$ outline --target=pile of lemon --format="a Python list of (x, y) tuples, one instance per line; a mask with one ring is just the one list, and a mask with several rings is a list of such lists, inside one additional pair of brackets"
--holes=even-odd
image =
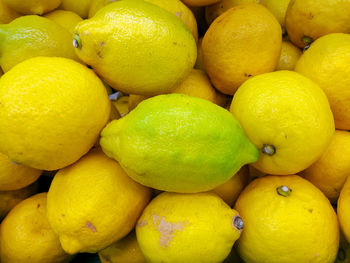
[(272, 263), (350, 262), (350, 97), (350, 0), (78, 0), (0, 0), (0, 220), (0, 263), (34, 263), (85, 262), (93, 259), (81, 255), (98, 255), (100, 262), (151, 263), (222, 262)]

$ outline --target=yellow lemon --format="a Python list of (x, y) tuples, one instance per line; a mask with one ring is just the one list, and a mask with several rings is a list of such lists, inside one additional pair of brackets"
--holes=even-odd
[(58, 237), (52, 230), (47, 220), (46, 213), (47, 193), (39, 193), (22, 201), (14, 207), (6, 217), (1, 224), (0, 233), (0, 258), (2, 263), (9, 263), (13, 262), (20, 263), (36, 263), (51, 262), (53, 263), (68, 262), (71, 256), (65, 253), (62, 248)]
[(326, 96), (319, 86), (307, 78), (293, 71), (278, 71), (259, 75), (248, 80), (240, 87), (233, 98), (230, 110), (240, 123), (250, 141), (261, 151), (258, 161), (252, 165), (264, 173), (273, 174), (293, 174), (305, 169), (318, 159), (326, 149), (335, 131), (333, 116)]
[(133, 110), (123, 118), (110, 122), (101, 133), (100, 145), (105, 153), (118, 161), (130, 177), (144, 185), (160, 190), (178, 192), (191, 192), (208, 191), (227, 181), (231, 177), (245, 164), (256, 161), (259, 154), (257, 150), (246, 137), (241, 127), (232, 114), (219, 106), (206, 100), (182, 94), (168, 94), (153, 97), (143, 101)]
[(290, 40), (298, 47), (303, 48), (320, 37), (332, 33), (350, 33), (350, 0), (334, 0), (330, 1), (318, 0), (310, 0), (306, 1), (302, 0), (291, 0), (285, 16), (285, 24)]
[(105, 87), (100, 80), (91, 70), (77, 62), (66, 58), (52, 57), (35, 57), (27, 60), (17, 65), (1, 77), (0, 82), (0, 151), (6, 154), (14, 162), (45, 170), (55, 170), (66, 166), (76, 161), (92, 147), (98, 138), (100, 132), (107, 122), (109, 117), (111, 107)]
[(30, 58), (39, 56), (62, 57), (73, 59), (78, 59), (71, 44), (72, 40), (72, 37), (69, 32), (49, 19), (44, 17), (31, 15), (19, 17), (8, 24), (0, 25), (0, 65), (5, 73), (18, 63)]
[(229, 207), (223, 200), (216, 195), (212, 193), (182, 194), (170, 193), (165, 192), (160, 194), (152, 200), (143, 212), (136, 226), (136, 230), (137, 240), (147, 262), (206, 262), (210, 263), (217, 262), (222, 262), (229, 254), (234, 243), (239, 237), (243, 227), (243, 223), (237, 212)]
[(70, 166), (59, 171), (55, 176), (52, 182), (48, 193), (47, 214), (50, 225), (59, 236), (63, 249), (71, 254), (79, 252), (87, 252), (94, 253), (101, 250), (127, 235), (131, 231), (142, 211), (148, 202), (151, 196), (151, 189), (145, 187), (135, 182), (130, 178), (126, 174), (117, 162), (109, 158), (99, 150), (93, 150), (77, 162)]
[(347, 131), (336, 130), (328, 147), (323, 153), (321, 157), (308, 168), (299, 174), (308, 180), (320, 189), (332, 203), (336, 203), (346, 179), (350, 174), (350, 133)]
[(339, 228), (336, 214), (328, 200), (319, 189), (306, 180), (296, 175), (288, 175), (284, 176), (266, 176), (252, 181), (243, 191), (236, 202), (234, 209), (238, 211), (243, 219), (245, 226), (241, 236), (237, 243), (237, 247), (239, 254), (246, 263), (306, 263), (310, 262), (329, 263), (333, 263), (336, 259), (339, 243)]
[[(71, 11), (75, 13), (84, 19), (88, 17), (88, 12), (89, 14), (90, 7), (93, 1), (94, 0), (61, 0), (62, 3), (59, 8), (64, 10)], [(110, 0), (112, 1), (114, 0)]]
[(92, 18), (80, 22), (75, 29), (74, 43), (76, 52), (80, 59), (93, 67), (95, 72), (113, 88), (129, 94), (152, 95), (168, 92), (176, 84), (183, 80), (189, 73), (195, 63), (196, 57), (196, 42), (188, 28), (176, 16), (165, 10), (148, 2), (136, 0), (121, 0), (108, 5), (99, 10)]
[(348, 176), (342, 189), (339, 196), (337, 204), (337, 210), (338, 218), (342, 231), (344, 234), (348, 242), (350, 242), (350, 210), (349, 206), (350, 202), (350, 177)]
[(0, 191), (4, 191), (15, 190), (22, 188), (29, 185), (36, 181), (39, 177), (41, 175), (42, 171), (23, 165), (14, 163), (4, 154), (0, 153)]
[(221, 0), (182, 0), (182, 2), (183, 2), (187, 5), (192, 7), (192, 6), (196, 7), (209, 5), (214, 4), (220, 1)]
[(98, 253), (101, 263), (111, 263), (115, 262), (124, 263), (146, 263), (145, 257), (142, 253), (137, 241), (135, 231), (131, 231), (127, 236), (120, 240), (114, 243), (108, 247), (102, 250)]
[(259, 3), (262, 1), (260, 0), (222, 0), (214, 4), (206, 6), (205, 9), (205, 17), (206, 21), (209, 25), (218, 17), (226, 11), (231, 8), (238, 5), (253, 3)]
[(20, 14), (14, 10), (8, 7), (4, 0), (0, 0), (0, 24), (5, 24), (10, 22), (16, 18), (20, 16), (22, 15)]
[(38, 189), (38, 183), (36, 182), (32, 184), (23, 188), (16, 190), (4, 191), (0, 191), (0, 220), (4, 218), (10, 210), (23, 200), (36, 193)]
[(350, 34), (334, 33), (321, 37), (312, 44), (309, 49), (305, 51), (296, 64), (295, 71), (300, 73), (311, 79), (315, 82), (323, 89), (327, 96), (335, 119), (335, 127), (338, 129), (350, 130), (350, 110), (349, 106), (350, 100), (350, 92), (349, 88), (350, 82), (350, 74), (347, 73), (350, 66), (350, 56), (347, 55), (350, 53)]
[(228, 10), (213, 22), (205, 33), (202, 44), (204, 66), (215, 88), (223, 93), (233, 95), (239, 86), (250, 77), (263, 73), (275, 70), (279, 59), (281, 47), (282, 39), (281, 27), (276, 19), (266, 8), (259, 4), (248, 4), (236, 6)]
[(250, 179), (248, 166), (243, 166), (237, 173), (226, 182), (223, 184), (217, 187), (212, 190), (211, 191), (215, 193), (223, 199), (229, 206), (233, 206), (239, 195), (244, 188), (248, 183)]
[(270, 11), (276, 18), (283, 28), (285, 27), (285, 15), (289, 4), (291, 0), (262, 0), (259, 2), (270, 10)]
[(298, 47), (294, 46), (291, 42), (287, 41), (283, 41), (282, 44), (280, 57), (276, 70), (294, 70), (296, 64), (298, 60), (302, 54), (302, 52)]
[(55, 9), (61, 4), (62, 0), (28, 0), (24, 1), (20, 0), (1, 0), (7, 5), (14, 10), (20, 13), (28, 15), (41, 15)]
[(44, 17), (48, 18), (52, 20), (63, 27), (72, 34), (74, 33), (74, 30), (76, 26), (82, 19), (80, 16), (75, 13), (71, 11), (60, 10), (57, 10), (53, 11), (44, 15)]

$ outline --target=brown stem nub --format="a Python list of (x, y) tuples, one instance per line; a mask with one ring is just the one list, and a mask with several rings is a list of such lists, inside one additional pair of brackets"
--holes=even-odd
[(273, 146), (274, 145), (264, 144), (262, 150), (263, 153), (271, 156), (275, 154), (276, 150), (277, 149)]

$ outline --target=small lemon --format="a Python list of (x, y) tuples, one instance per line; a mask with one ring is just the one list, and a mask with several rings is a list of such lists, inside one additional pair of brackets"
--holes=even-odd
[(334, 0), (330, 1), (318, 0), (310, 0), (306, 1), (302, 0), (291, 0), (286, 12), (285, 19), (285, 24), (290, 40), (298, 47), (303, 48), (320, 37), (332, 33), (350, 33), (350, 0)]
[(0, 0), (0, 24), (5, 24), (10, 22), (16, 18), (20, 16), (22, 15), (20, 14), (14, 10), (8, 7), (4, 0)]
[(328, 200), (319, 189), (306, 180), (296, 175), (288, 175), (284, 176), (266, 176), (253, 180), (243, 191), (236, 202), (234, 209), (240, 213), (245, 225), (241, 236), (237, 243), (237, 247), (239, 254), (246, 263), (306, 263), (310, 262), (333, 263), (337, 255), (339, 244), (339, 228), (336, 214)]
[(151, 189), (145, 187), (135, 182), (130, 178), (126, 174), (117, 162), (109, 158), (98, 149), (94, 149), (74, 164), (66, 168), (60, 170), (55, 176), (52, 182), (48, 193), (47, 212), (48, 219), (51, 226), (58, 235), (64, 250), (71, 254), (79, 252), (84, 252), (95, 253), (108, 246), (127, 235), (131, 231), (142, 211), (148, 202), (151, 196)]
[(243, 227), (243, 223), (237, 212), (229, 207), (223, 200), (213, 193), (181, 194), (164, 192), (160, 194), (152, 200), (143, 212), (136, 226), (136, 230), (137, 240), (147, 262), (209, 262), (207, 263), (221, 262), (228, 256), (234, 243), (239, 237)]
[(326, 95), (319, 86), (307, 78), (293, 71), (278, 71), (259, 75), (248, 80), (240, 86), (233, 98), (230, 110), (240, 123), (250, 141), (261, 151), (258, 161), (252, 164), (263, 173), (274, 174), (293, 174), (305, 169), (318, 159), (326, 149), (335, 131), (333, 116)]
[(337, 204), (337, 211), (339, 223), (343, 233), (344, 233), (345, 237), (348, 242), (350, 242), (350, 210), (349, 206), (350, 202), (350, 177), (348, 176), (342, 189), (339, 196)]
[(74, 44), (77, 55), (83, 61), (93, 67), (94, 71), (114, 89), (130, 94), (153, 95), (169, 91), (176, 84), (183, 80), (189, 73), (195, 63), (196, 57), (196, 42), (188, 28), (173, 14), (157, 6), (145, 1), (133, 0), (122, 0), (110, 4), (102, 8), (91, 18), (80, 22), (75, 29)]
[(49, 12), (55, 9), (61, 4), (62, 0), (24, 0), (26, 1), (18, 0), (1, 0), (9, 7), (18, 12), (23, 14), (30, 15), (41, 15), (45, 13)]
[(298, 61), (294, 70), (311, 79), (319, 85), (323, 89), (327, 96), (335, 119), (335, 127), (338, 129), (350, 130), (350, 109), (349, 105), (350, 101), (350, 92), (349, 88), (350, 82), (350, 75), (348, 71), (350, 64), (350, 56), (347, 55), (350, 53), (350, 34), (334, 33), (321, 37), (314, 42), (309, 49), (305, 51)]
[(115, 262), (126, 263), (146, 263), (145, 257), (142, 253), (137, 241), (135, 231), (131, 231), (127, 236), (120, 240), (114, 243), (108, 247), (102, 250), (98, 253), (101, 263), (111, 263)]
[(270, 10), (270, 11), (276, 18), (283, 28), (285, 27), (285, 17), (288, 6), (291, 0), (262, 0), (259, 2)]
[(14, 207), (6, 217), (1, 224), (0, 235), (0, 258), (2, 263), (29, 263), (39, 263), (48, 262), (53, 263), (68, 262), (71, 256), (65, 253), (62, 248), (58, 237), (52, 230), (47, 220), (46, 213), (47, 193), (39, 193), (22, 201)]
[(59, 57), (64, 57), (72, 59), (78, 59), (71, 44), (72, 40), (72, 37), (68, 31), (49, 19), (44, 17), (30, 15), (20, 17), (7, 24), (0, 25), (0, 65), (5, 73), (6, 72), (19, 63), (27, 59), (38, 56)]
[(302, 52), (298, 47), (294, 46), (291, 42), (287, 41), (283, 41), (282, 44), (280, 57), (276, 70), (294, 70), (296, 64), (298, 60), (302, 54)]
[[(80, 17), (84, 19), (88, 17), (88, 14), (93, 1), (94, 0), (61, 0), (62, 3), (59, 8), (65, 10), (73, 12), (80, 16)], [(114, 0), (109, 0), (112, 1)]]
[(210, 190), (225, 182), (239, 170), (243, 165), (256, 161), (258, 156), (258, 150), (249, 142), (235, 118), (228, 111), (213, 103), (203, 99), (176, 93), (156, 96), (143, 101), (125, 117), (111, 122), (105, 127), (101, 133), (100, 145), (105, 153), (118, 161), (130, 177), (144, 185), (161, 190), (179, 192), (196, 192)]
[(251, 77), (256, 75), (275, 70), (280, 56), (282, 37), (281, 28), (275, 17), (262, 5), (253, 3), (254, 4), (238, 5), (228, 10), (224, 13), (212, 23), (204, 35), (202, 45), (204, 66), (215, 88), (226, 94), (233, 95), (238, 87), (245, 81)]
[(4, 154), (0, 153), (0, 191), (5, 191), (16, 190), (27, 186), (31, 184), (37, 180), (42, 173), (42, 171), (23, 165), (14, 163)]
[(346, 179), (350, 174), (350, 133), (347, 131), (336, 130), (329, 145), (320, 158), (305, 170), (299, 174), (308, 180), (320, 189), (332, 203), (336, 203)]
[(52, 57), (36, 57), (24, 61), (14, 67), (0, 78), (0, 151), (6, 154), (14, 162), (45, 170), (55, 170), (66, 166), (76, 161), (92, 147), (98, 138), (100, 132), (107, 122), (110, 114), (111, 105), (105, 88), (101, 81), (91, 70), (77, 62), (66, 58)]
[(74, 30), (76, 26), (82, 19), (80, 16), (75, 13), (71, 11), (60, 10), (57, 10), (53, 11), (44, 15), (44, 17), (48, 18), (55, 22), (63, 27), (72, 34), (74, 33)]

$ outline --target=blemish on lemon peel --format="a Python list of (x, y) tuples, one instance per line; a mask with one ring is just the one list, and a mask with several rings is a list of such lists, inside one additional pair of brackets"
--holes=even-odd
[(91, 231), (95, 233), (96, 231), (97, 233), (97, 229), (93, 226), (91, 222), (87, 222), (86, 227), (90, 229)]
[(147, 225), (149, 223), (145, 220), (142, 220), (137, 223), (137, 227), (142, 227)]
[(185, 223), (184, 222), (180, 222), (174, 223), (166, 222), (165, 217), (156, 215), (152, 215), (153, 224), (155, 225), (160, 233), (159, 244), (162, 247), (167, 247), (169, 246), (169, 242), (172, 241), (173, 237), (174, 237), (175, 231), (183, 231), (185, 227)]

